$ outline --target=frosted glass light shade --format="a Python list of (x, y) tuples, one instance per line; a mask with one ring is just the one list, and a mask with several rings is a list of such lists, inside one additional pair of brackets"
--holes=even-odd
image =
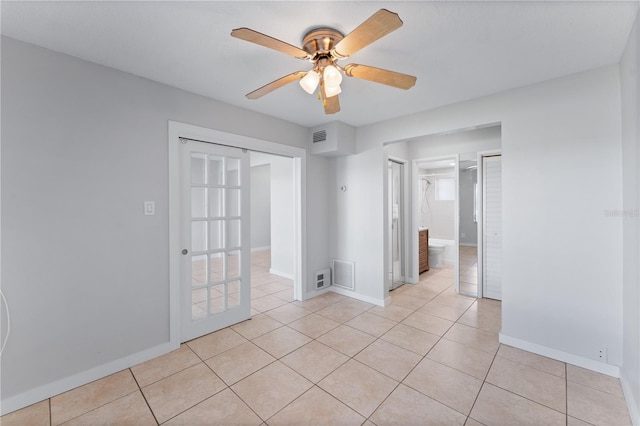
[(315, 71), (310, 71), (300, 80), (299, 84), (307, 93), (312, 94), (314, 93), (318, 85), (320, 79), (320, 75)]
[(329, 87), (336, 88), (341, 84), (342, 80), (342, 75), (340, 71), (333, 65), (329, 65), (324, 68), (323, 75), (324, 82), (325, 88)]
[(327, 98), (337, 95), (340, 93), (341, 93), (341, 89), (339, 85), (335, 86), (329, 86), (325, 84), (325, 94)]

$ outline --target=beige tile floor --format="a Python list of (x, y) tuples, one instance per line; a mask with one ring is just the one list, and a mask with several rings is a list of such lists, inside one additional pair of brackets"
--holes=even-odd
[(418, 425), (433, 424), (472, 425), (630, 425), (630, 421), (619, 380), (497, 343), (501, 323), (500, 302), (456, 295), (452, 289), (453, 273), (450, 267), (424, 273), (418, 285), (405, 285), (391, 293), (391, 305), (379, 307), (329, 292), (304, 302), (293, 302), (291, 283), (268, 273), (268, 257), (256, 255), (253, 261), (253, 319), (185, 343), (178, 350), (2, 417), (1, 425), (82, 425), (105, 424), (132, 425), (328, 425)]

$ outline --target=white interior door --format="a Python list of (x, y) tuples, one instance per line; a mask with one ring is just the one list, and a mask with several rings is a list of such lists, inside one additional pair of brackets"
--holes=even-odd
[(185, 341), (217, 330), (250, 318), (250, 213), (249, 202), (250, 174), (249, 153), (240, 149), (193, 141), (183, 140), (180, 147), (181, 213), (181, 240), (182, 246), (181, 269), (181, 341)]
[(501, 300), (502, 245), (502, 219), (501, 156), (493, 156), (491, 157), (483, 157), (483, 276), (483, 297)]

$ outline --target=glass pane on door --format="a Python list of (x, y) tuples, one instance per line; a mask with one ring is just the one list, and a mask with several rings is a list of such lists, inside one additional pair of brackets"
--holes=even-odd
[(240, 186), (243, 163), (240, 158), (213, 154), (204, 152), (191, 152), (190, 171), (191, 271), (191, 321), (200, 321), (223, 313), (241, 306), (242, 281), (249, 279), (242, 276), (241, 257), (243, 207), (242, 202), (243, 190)]

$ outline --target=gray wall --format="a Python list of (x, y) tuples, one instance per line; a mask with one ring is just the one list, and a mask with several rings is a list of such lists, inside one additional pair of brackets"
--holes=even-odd
[(627, 213), (622, 219), (623, 229), (623, 309), (624, 313), (622, 381), (633, 418), (634, 424), (640, 424), (640, 271), (640, 227), (638, 213), (640, 206), (640, 133), (639, 124), (640, 86), (639, 82), (640, 56), (640, 13), (637, 18), (622, 59), (620, 67), (622, 114), (622, 151), (623, 211)]
[[(358, 128), (357, 135), (358, 153), (337, 163), (337, 174), (353, 180), (353, 186), (368, 183), (371, 190), (342, 193), (335, 227), (341, 231), (341, 256), (359, 256), (356, 267), (356, 289), (363, 294), (384, 298), (385, 262), (381, 255), (384, 251), (384, 144), (494, 123), (501, 123), (503, 178), (503, 290), (501, 342), (616, 375), (622, 362), (623, 297), (622, 286), (622, 224), (605, 216), (605, 211), (622, 205), (621, 140), (620, 125), (621, 109), (619, 68), (613, 65), (469, 101)], [(358, 255), (359, 247), (347, 242), (363, 240), (359, 233), (366, 228), (366, 253)], [(608, 347), (608, 362), (599, 362), (598, 347)], [(347, 226), (354, 215), (361, 219), (357, 226)], [(594, 246), (607, 247), (594, 252)]]
[(271, 172), (269, 163), (258, 166), (251, 166), (251, 249), (270, 247), (271, 243)]
[[(39, 392), (51, 383), (65, 384), (68, 378), (169, 342), (168, 166), (167, 135), (168, 119), (299, 147), (306, 147), (309, 129), (126, 74), (125, 73), (2, 37), (2, 151), (1, 162), (2, 198), (2, 288), (8, 299), (12, 315), (12, 332), (2, 357), (2, 401)], [(307, 236), (311, 249), (306, 260), (309, 273), (328, 264), (326, 193), (322, 179), (329, 171), (323, 158), (307, 157), (307, 192), (315, 194), (307, 215)], [(156, 216), (143, 216), (143, 200), (156, 201)]]
[(477, 181), (477, 169), (466, 170), (462, 169), (459, 172), (459, 206), (460, 210), (459, 221), (459, 231), (460, 237), (459, 241), (460, 245), (464, 245), (477, 246), (477, 222), (474, 222), (474, 185)]

